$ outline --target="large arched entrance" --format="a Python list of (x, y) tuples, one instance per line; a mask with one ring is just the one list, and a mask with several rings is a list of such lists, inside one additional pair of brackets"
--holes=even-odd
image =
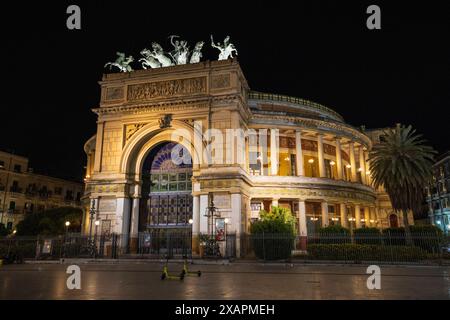
[(144, 235), (140, 242), (141, 251), (149, 253), (164, 253), (175, 254), (190, 251), (192, 228), (192, 162), (188, 151), (182, 145), (172, 142), (164, 142), (153, 147), (145, 159), (143, 164), (141, 177), (142, 181), (141, 206), (140, 210), (139, 231)]

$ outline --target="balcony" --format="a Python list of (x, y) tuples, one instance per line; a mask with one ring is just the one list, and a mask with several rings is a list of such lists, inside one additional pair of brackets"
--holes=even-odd
[(13, 215), (23, 214), (24, 212), (24, 210), (22, 209), (16, 208), (14, 209), (9, 209), (5, 212), (8, 214)]
[(10, 192), (13, 193), (21, 193), (19, 194), (23, 193), (23, 189), (18, 187), (13, 187), (15, 186), (11, 187), (10, 188)]
[(252, 197), (256, 197), (269, 198), (277, 195), (288, 198), (295, 198), (304, 197), (312, 199), (322, 199), (325, 195), (329, 198), (336, 198), (357, 199), (369, 202), (375, 201), (376, 197), (376, 192), (372, 187), (362, 184), (356, 182), (352, 182), (327, 178), (320, 178), (300, 176), (252, 176), (250, 179), (252, 187), (251, 189)]

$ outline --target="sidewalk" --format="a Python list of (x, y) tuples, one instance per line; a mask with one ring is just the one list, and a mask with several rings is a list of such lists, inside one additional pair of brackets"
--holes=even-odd
[[(400, 262), (394, 263), (382, 261), (369, 261), (355, 262), (332, 260), (308, 260), (294, 259), (290, 261), (267, 261), (252, 259), (206, 259), (195, 258), (186, 260), (191, 264), (198, 265), (285, 265), (294, 265), (298, 266), (302, 265), (309, 266), (317, 265), (322, 266), (353, 266), (370, 265), (374, 264), (382, 266), (412, 266), (416, 267), (425, 266), (450, 266), (450, 260), (446, 260), (434, 261), (434, 260), (418, 262)], [(185, 259), (149, 259), (143, 258), (103, 259), (81, 258), (65, 258), (67, 259), (51, 260), (25, 260), (24, 264), (147, 264), (176, 263), (180, 264), (184, 263)]]

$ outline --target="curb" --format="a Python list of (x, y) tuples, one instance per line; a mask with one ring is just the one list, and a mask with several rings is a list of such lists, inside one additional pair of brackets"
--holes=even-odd
[[(450, 262), (438, 263), (388, 263), (377, 261), (368, 261), (352, 263), (343, 261), (327, 261), (329, 260), (319, 261), (302, 260), (292, 261), (273, 261), (265, 262), (261, 260), (233, 260), (231, 261), (227, 259), (219, 260), (214, 260), (192, 259), (193, 260), (188, 260), (189, 264), (196, 265), (248, 265), (271, 266), (294, 266), (298, 267), (303, 266), (336, 266), (357, 267), (375, 264), (376, 265), (390, 267), (445, 267), (450, 266)], [(184, 263), (184, 259), (172, 259), (168, 260), (164, 259), (94, 259), (86, 258), (82, 259), (76, 258), (64, 258), (66, 259), (52, 260), (25, 260), (24, 264), (110, 264), (114, 265), (125, 264), (147, 264)]]
[[(158, 264), (173, 263), (177, 263), (181, 264), (184, 263), (184, 259), (172, 259), (167, 261), (166, 259), (102, 259), (76, 259), (78, 258), (71, 259), (65, 258), (67, 259), (51, 260), (25, 260), (24, 263), (27, 264)], [(230, 261), (228, 260), (209, 261), (201, 260), (191, 260), (189, 264), (202, 265), (230, 265)]]

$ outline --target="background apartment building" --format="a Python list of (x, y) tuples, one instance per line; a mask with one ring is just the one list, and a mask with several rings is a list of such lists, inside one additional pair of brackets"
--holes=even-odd
[(23, 219), (25, 215), (29, 213), (40, 212), (50, 209), (64, 206), (81, 207), (80, 199), (83, 193), (83, 184), (34, 173), (29, 166), (29, 159), (25, 157), (20, 156), (0, 151), (0, 223), (2, 223), (8, 228), (14, 228), (17, 223)]

